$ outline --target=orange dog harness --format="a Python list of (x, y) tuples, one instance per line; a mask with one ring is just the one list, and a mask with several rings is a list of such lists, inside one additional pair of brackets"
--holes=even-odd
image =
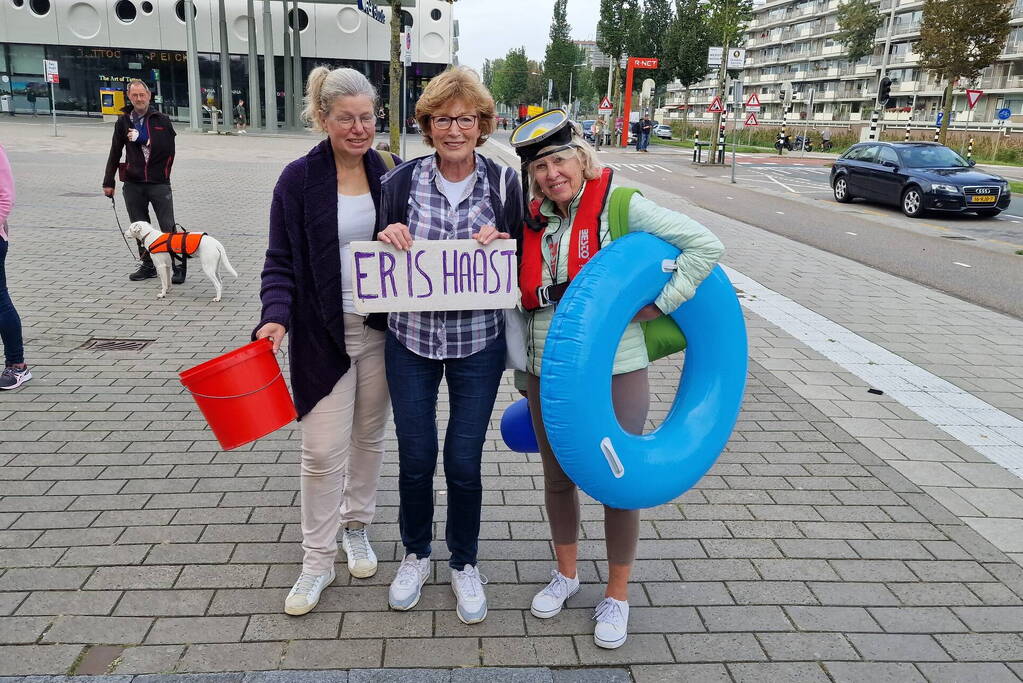
[(159, 253), (169, 253), (177, 255), (192, 255), (198, 250), (201, 240), (207, 233), (197, 233), (180, 232), (176, 233), (165, 233), (161, 235), (148, 247), (148, 251), (152, 254)]

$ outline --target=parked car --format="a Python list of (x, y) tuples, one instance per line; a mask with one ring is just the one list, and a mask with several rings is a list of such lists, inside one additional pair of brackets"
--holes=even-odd
[(670, 140), (672, 137), (672, 130), (670, 126), (664, 124), (660, 124), (655, 127), (654, 132), (655, 136), (659, 138), (664, 139)]
[(592, 128), (596, 121), (594, 120), (584, 120), (580, 122), (583, 129), (583, 135), (585, 140), (593, 144), (594, 140), (592, 130)]
[(893, 143), (885, 142), (868, 142), (854, 145), (833, 164), (830, 179), (836, 201), (844, 203), (858, 197), (899, 206), (907, 217), (919, 217), (926, 211), (973, 212), (982, 217), (993, 217), (1009, 207), (1011, 196), (1008, 182), (1002, 177), (977, 170), (972, 160), (967, 160), (948, 147), (932, 142)]

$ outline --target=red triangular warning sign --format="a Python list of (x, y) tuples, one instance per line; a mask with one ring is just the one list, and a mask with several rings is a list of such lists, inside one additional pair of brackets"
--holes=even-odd
[(711, 113), (724, 113), (725, 111), (720, 98), (721, 97), (715, 96), (710, 105), (706, 110), (706, 112)]
[(973, 109), (979, 99), (983, 94), (983, 90), (971, 89), (966, 89), (966, 96), (969, 109)]
[(744, 104), (747, 109), (755, 108), (759, 108), (761, 105), (760, 101), (756, 92), (752, 92)]
[(604, 96), (600, 102), (598, 108), (600, 110), (612, 110), (613, 106), (608, 96)]
[(750, 112), (745, 121), (744, 126), (749, 127), (754, 127), (759, 125), (755, 112)]

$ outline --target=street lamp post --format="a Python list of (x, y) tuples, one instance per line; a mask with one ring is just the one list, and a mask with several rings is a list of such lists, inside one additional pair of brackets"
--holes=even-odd
[(568, 99), (569, 114), (569, 118), (574, 119), (574, 105), (572, 97), (574, 73), (575, 68), (587, 66), (584, 62), (583, 64), (573, 64), (570, 73), (570, 83)]

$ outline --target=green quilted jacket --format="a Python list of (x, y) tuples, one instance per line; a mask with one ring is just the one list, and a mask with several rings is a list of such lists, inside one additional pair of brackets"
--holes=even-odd
[[(718, 238), (701, 224), (678, 212), (661, 207), (637, 193), (632, 196), (629, 206), (629, 231), (644, 231), (658, 237), (683, 250), (676, 260), (678, 268), (654, 302), (663, 313), (671, 313), (693, 296), (697, 287), (722, 257), (725, 248)], [(581, 200), (581, 191), (571, 206), (567, 220), (558, 216), (554, 203), (545, 199), (539, 210), (549, 221), (544, 234), (559, 240), (557, 264), (552, 267), (550, 252), (543, 248), (544, 263), (542, 284), (551, 284), (551, 270), (556, 268), (558, 283), (568, 279), (568, 256), (570, 249), (571, 224)], [(620, 374), (645, 368), (649, 363), (641, 326), (637, 323), (629, 323), (616, 352), (613, 374)], [(527, 314), (527, 359), (529, 371), (536, 376), (540, 375), (544, 347), (555, 307), (550, 307)], [(603, 248), (611, 243), (608, 203), (600, 218), (600, 243)]]

